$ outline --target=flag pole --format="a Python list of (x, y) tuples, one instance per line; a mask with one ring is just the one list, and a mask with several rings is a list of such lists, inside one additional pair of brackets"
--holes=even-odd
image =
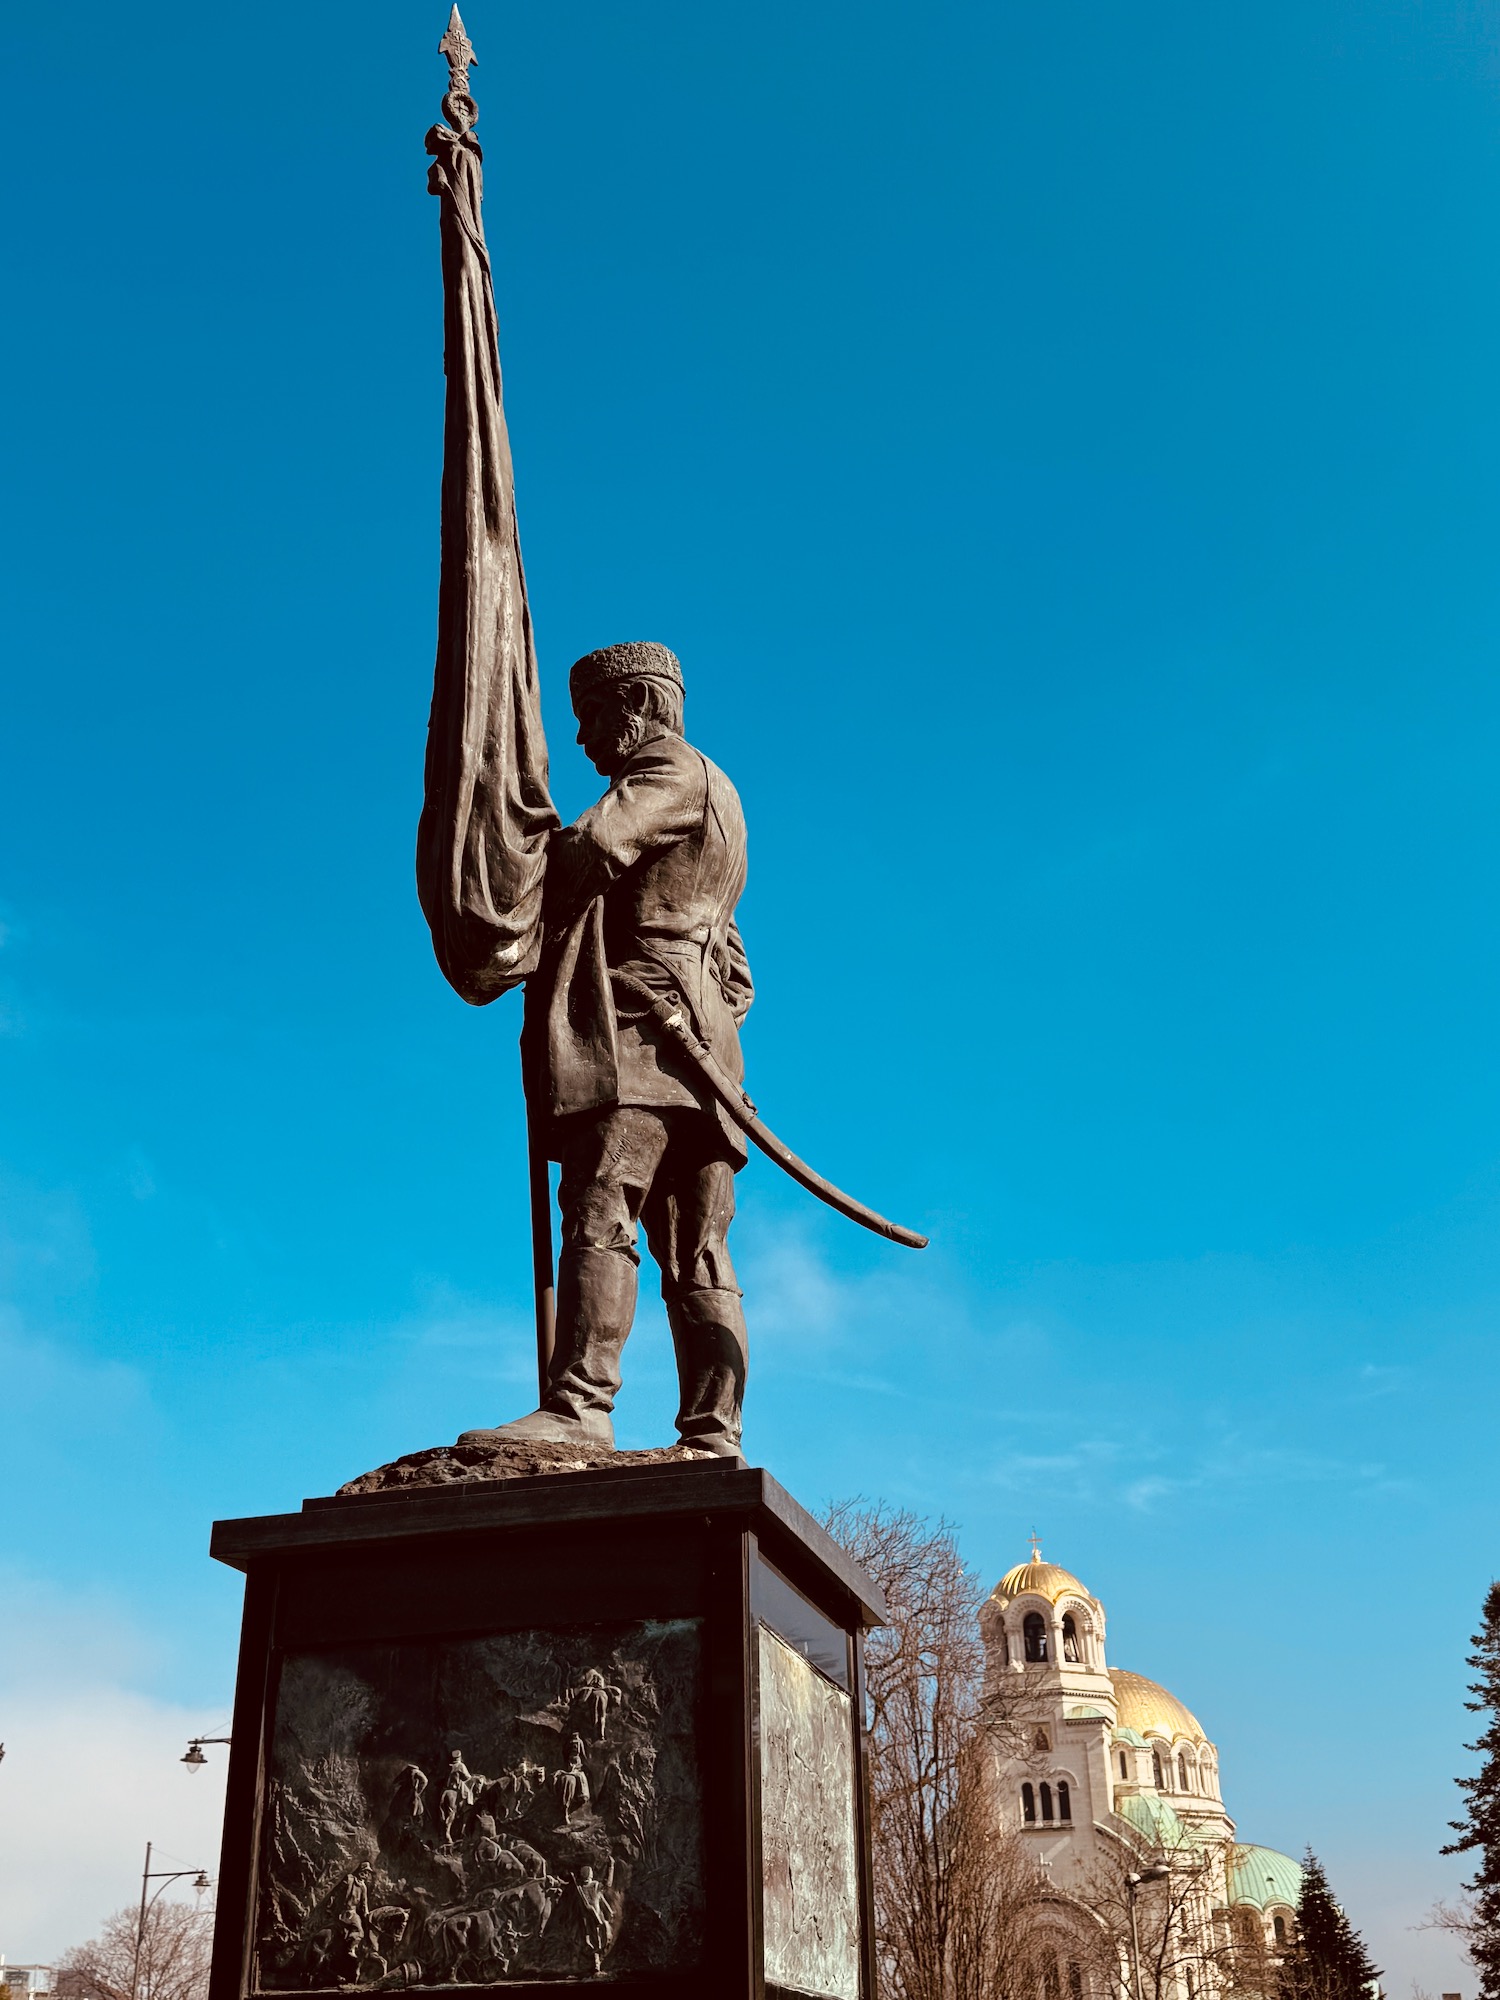
[[(539, 964), (542, 942), (542, 892), (549, 835), (560, 823), (550, 796), (535, 651), (516, 517), (513, 468), (504, 412), (492, 275), (482, 220), (482, 156), (473, 129), (480, 113), (469, 87), (475, 52), (455, 4), (439, 47), (450, 70), (441, 123), (428, 131), (429, 191), (439, 197), (444, 299), (445, 402), (438, 635), (417, 857), (418, 891), (442, 973), (466, 1001), (479, 1007), (528, 980)], [(549, 1387), (555, 1330), (555, 1282), (545, 1110), (528, 1103), (528, 1177), (538, 1376), (543, 1400)]]
[(551, 1207), (550, 1164), (528, 1101), (527, 1129), (530, 1207), (539, 1403), (544, 1403), (548, 1392), (555, 1344), (556, 1304)]

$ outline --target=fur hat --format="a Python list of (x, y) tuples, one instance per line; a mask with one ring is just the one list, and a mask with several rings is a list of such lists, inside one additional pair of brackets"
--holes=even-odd
[(569, 680), (570, 696), (574, 699), (604, 684), (647, 678), (662, 680), (682, 689), (683, 679), (679, 660), (669, 649), (655, 642), (627, 642), (598, 649), (580, 658), (571, 668)]

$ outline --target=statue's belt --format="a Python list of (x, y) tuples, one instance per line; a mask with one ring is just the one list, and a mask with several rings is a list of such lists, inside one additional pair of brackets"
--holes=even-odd
[(674, 989), (658, 994), (626, 973), (614, 969), (611, 974), (613, 989), (649, 1014), (747, 1137), (787, 1174), (814, 1195), (850, 1219), (896, 1243), (913, 1248), (927, 1247), (928, 1238), (890, 1221), (848, 1195), (810, 1168), (764, 1125), (744, 1088), (728, 1075), (693, 1026), (685, 999)]

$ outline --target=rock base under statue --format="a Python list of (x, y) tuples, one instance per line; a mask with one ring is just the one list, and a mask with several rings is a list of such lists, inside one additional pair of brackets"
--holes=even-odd
[(212, 1553), (247, 1574), (211, 2000), (470, 1986), (526, 2000), (570, 1985), (657, 2000), (807, 1995), (823, 2000), (873, 2000), (868, 1847), (864, 1821), (862, 1633), (884, 1613), (872, 1583), (766, 1473), (688, 1453), (610, 1454), (602, 1467), (564, 1471), (543, 1445), (485, 1471), (455, 1447), (397, 1462), (294, 1514), (216, 1524)]
[(517, 1439), (497, 1448), (459, 1444), (436, 1447), (406, 1455), (349, 1481), (338, 1489), (337, 1498), (429, 1486), (536, 1477), (589, 1470), (622, 1469), (645, 1465), (703, 1466), (712, 1455), (685, 1445), (624, 1452), (604, 1444), (588, 1441), (570, 1444)]

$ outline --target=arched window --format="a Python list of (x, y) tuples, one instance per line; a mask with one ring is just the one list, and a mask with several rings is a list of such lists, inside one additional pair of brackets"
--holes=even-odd
[(1194, 1966), (1190, 1963), (1184, 1967), (1186, 1989), (1188, 2000), (1197, 2000), (1197, 1984)]
[(1079, 1634), (1073, 1614), (1067, 1612), (1062, 1619), (1063, 1657), (1066, 1662), (1082, 1663), (1083, 1655)]
[(1044, 1970), (1043, 1979), (1044, 2000), (1060, 2000), (1060, 1984), (1056, 1960), (1049, 1960)]
[(1178, 1759), (1179, 1787), (1181, 1791), (1186, 1792), (1191, 1789), (1189, 1779), (1189, 1773), (1186, 1755), (1180, 1753)]
[(1041, 1816), (1044, 1822), (1052, 1822), (1054, 1817), (1052, 1788), (1048, 1782), (1043, 1781), (1040, 1786)]
[(1128, 1779), (1128, 1761), (1125, 1751), (1119, 1752), (1120, 1775), (1122, 1779)]
[(998, 1631), (999, 1649), (1002, 1663), (1008, 1666), (1011, 1662), (1011, 1656), (1009, 1638), (1003, 1619), (998, 1625)]
[(1153, 1748), (1152, 1759), (1153, 1776), (1155, 1787), (1159, 1790), (1165, 1789), (1163, 1768), (1160, 1753)]
[(1022, 1785), (1021, 1792), (1023, 1819), (1026, 1824), (1036, 1823), (1036, 1805), (1034, 1787), (1029, 1781)]
[(1058, 1780), (1057, 1795), (1058, 1817), (1061, 1822), (1071, 1822), (1071, 1804), (1069, 1783), (1065, 1780)]
[(1048, 1660), (1048, 1637), (1045, 1622), (1041, 1614), (1033, 1611), (1026, 1614), (1023, 1621), (1024, 1656), (1027, 1662), (1042, 1663)]
[(1275, 1940), (1278, 1945), (1285, 1945), (1288, 1941), (1288, 1927), (1285, 1915), (1279, 1912), (1273, 1915), (1273, 1928)]
[(1083, 1982), (1081, 1968), (1078, 1962), (1069, 1960), (1067, 1971), (1067, 1981), (1070, 2000), (1083, 2000)]

